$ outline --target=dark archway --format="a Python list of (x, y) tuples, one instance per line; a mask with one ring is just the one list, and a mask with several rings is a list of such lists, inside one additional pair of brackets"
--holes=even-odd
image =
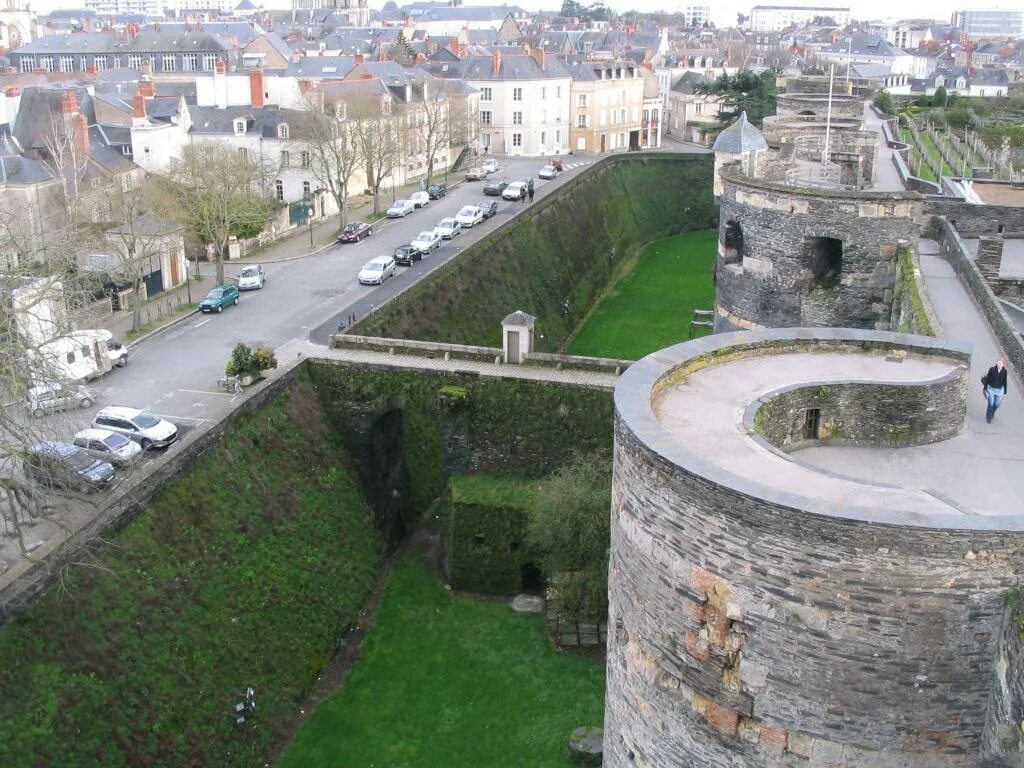
[(732, 263), (742, 261), (744, 246), (744, 237), (742, 227), (738, 220), (730, 219), (725, 224), (723, 235), (723, 248), (724, 252), (723, 257), (726, 263)]
[(805, 109), (807, 110), (800, 111), (797, 115), (804, 116), (816, 116), (816, 114), (813, 110)]
[(805, 261), (809, 275), (810, 288), (820, 287), (825, 288), (832, 288), (838, 285), (841, 279), (842, 269), (843, 243), (839, 239), (828, 237), (812, 237), (805, 240)]

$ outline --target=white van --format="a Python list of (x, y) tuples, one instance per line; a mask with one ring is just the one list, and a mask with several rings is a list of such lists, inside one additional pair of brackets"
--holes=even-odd
[(121, 367), (127, 363), (127, 350), (120, 344), (114, 341), (111, 332), (104, 329), (74, 331), (41, 345), (27, 355), (29, 373), (34, 381), (66, 381), (81, 382), (94, 379), (109, 371), (115, 366)]

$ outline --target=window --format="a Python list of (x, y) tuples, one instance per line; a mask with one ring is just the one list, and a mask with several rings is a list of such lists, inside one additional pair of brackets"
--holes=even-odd
[(242, 119), (234, 120), (234, 131), (236, 135), (243, 135), (246, 131), (246, 121)]
[(308, 151), (301, 151), (301, 168), (310, 168), (310, 155)]
[(481, 118), (481, 125), (492, 125), (492, 112), (488, 110), (485, 110), (480, 112)]
[(249, 159), (249, 152), (247, 148), (241, 146), (238, 150), (240, 156), (245, 159)]
[(542, 131), (540, 135), (540, 143), (542, 150), (546, 145), (546, 132)]
[(289, 127), (287, 123), (283, 123), (278, 125), (278, 137), (282, 139), (289, 139)]
[(216, 54), (205, 54), (203, 57), (203, 67), (204, 71), (215, 71), (217, 58)]
[(492, 88), (488, 87), (481, 87), (481, 93), (480, 100), (483, 102), (492, 102)]
[(84, 358), (88, 358), (91, 357), (90, 348), (87, 346), (82, 346), (81, 349), (81, 353)]
[(522, 147), (523, 144), (522, 139), (522, 133), (512, 133), (512, 143), (513, 147)]
[(513, 125), (523, 125), (523, 113), (520, 111), (516, 111), (512, 113), (512, 121)]
[(167, 72), (171, 72), (176, 71), (176, 57), (173, 55), (164, 55), (162, 61), (162, 71)]
[(290, 153), (287, 151), (281, 151), (280, 155), (281, 157), (281, 167), (290, 167)]
[(311, 198), (311, 183), (307, 180), (303, 182), (303, 197), (307, 200)]
[(803, 436), (806, 439), (818, 439), (820, 430), (820, 409), (816, 408), (810, 408), (805, 411), (804, 417)]
[(283, 182), (280, 178), (275, 181), (275, 191), (276, 199), (280, 202), (284, 202), (284, 189)]
[(69, 351), (66, 355), (66, 359), (67, 363), (71, 364), (75, 362), (76, 357), (74, 351)]
[(695, 114), (698, 115), (702, 114), (703, 103), (701, 102), (696, 102), (695, 105)]
[(79, 69), (81, 71), (85, 71), (89, 65), (87, 56), (80, 56)]
[(53, 72), (54, 61), (52, 56), (42, 56), (40, 59), (40, 67), (48, 72)]
[(520, 86), (516, 88), (513, 88), (513, 101), (523, 101), (523, 90)]
[(128, 57), (128, 68), (139, 70), (142, 66), (142, 56), (139, 54), (130, 54)]
[(123, 156), (131, 157), (132, 151), (131, 145), (122, 145), (121, 149)]
[(962, 89), (966, 87), (966, 82), (965, 78), (961, 78), (963, 77), (957, 79), (956, 84), (956, 88), (958, 89)]
[(577, 128), (584, 128), (588, 127), (588, 116), (584, 114), (580, 114), (577, 118)]
[(198, 71), (198, 54), (192, 53), (182, 55), (182, 67), (183, 71)]
[(65, 73), (69, 73), (74, 71), (74, 61), (72, 56), (61, 56), (60, 59), (60, 71)]
[(578, 94), (578, 106), (585, 109), (588, 105), (588, 94)]
[(546, 87), (542, 86), (541, 88), (541, 92), (540, 97), (542, 100), (546, 99)]
[(556, 146), (560, 147), (561, 143), (561, 129), (557, 129), (555, 132), (555, 140)]
[(118, 55), (114, 55), (112, 60), (112, 64), (113, 68), (118, 69), (122, 67), (122, 56)]
[(107, 69), (107, 57), (104, 55), (94, 56), (93, 65), (97, 71), (103, 71)]
[(23, 73), (31, 73), (35, 67), (35, 57), (27, 56), (20, 59), (20, 71)]
[(559, 99), (561, 98), (561, 93), (562, 89), (561, 86), (556, 86), (556, 98)]
[(940, 75), (935, 78), (935, 88), (943, 87), (945, 84), (945, 77)]

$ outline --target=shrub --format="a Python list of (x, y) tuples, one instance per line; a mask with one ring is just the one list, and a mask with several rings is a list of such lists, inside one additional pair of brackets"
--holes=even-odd
[(943, 108), (947, 106), (948, 102), (948, 93), (944, 86), (940, 86), (935, 92), (932, 99), (932, 106)]
[(233, 350), (231, 356), (225, 366), (226, 375), (233, 376), (247, 375), (258, 376), (263, 371), (276, 368), (278, 364), (273, 351), (265, 347), (261, 347), (254, 350), (245, 344), (239, 343)]
[(875, 97), (874, 104), (878, 109), (887, 114), (894, 114), (895, 108), (891, 94), (887, 90), (883, 90)]

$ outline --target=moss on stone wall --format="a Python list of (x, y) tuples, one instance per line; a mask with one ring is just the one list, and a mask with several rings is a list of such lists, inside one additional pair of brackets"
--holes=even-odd
[(716, 228), (718, 215), (712, 194), (713, 157), (708, 154), (668, 155), (622, 155), (604, 159), (487, 236), (352, 328), (353, 332), (376, 336), (500, 346), (500, 320), (513, 311), (522, 310), (538, 317), (536, 345), (539, 352), (559, 349), (613, 278), (621, 261), (650, 241), (673, 234)]
[(926, 308), (912, 252), (906, 246), (898, 248), (898, 274), (894, 304), (899, 313), (897, 331), (928, 336), (936, 335)]

